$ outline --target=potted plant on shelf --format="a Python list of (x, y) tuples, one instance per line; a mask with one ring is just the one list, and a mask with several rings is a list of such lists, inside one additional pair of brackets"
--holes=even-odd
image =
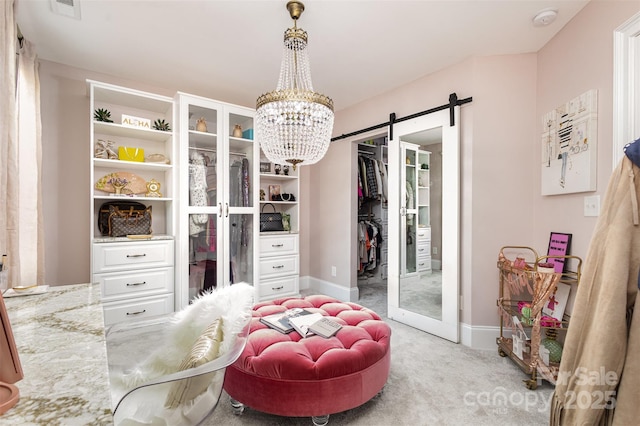
[(165, 122), (165, 120), (163, 119), (158, 119), (154, 121), (153, 127), (155, 130), (164, 131), (171, 131), (169, 123)]
[(113, 120), (111, 120), (111, 114), (107, 109), (99, 108), (94, 111), (94, 120), (104, 122), (113, 123)]

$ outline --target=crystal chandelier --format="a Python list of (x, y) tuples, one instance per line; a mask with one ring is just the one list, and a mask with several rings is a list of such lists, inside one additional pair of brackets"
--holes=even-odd
[(298, 164), (303, 165), (314, 164), (324, 156), (329, 146), (334, 120), (333, 101), (327, 96), (314, 92), (311, 80), (310, 65), (307, 50), (307, 32), (297, 27), (297, 20), (304, 10), (304, 5), (297, 1), (289, 1), (286, 6), (295, 25), (284, 32), (284, 51), (278, 84), (276, 90), (262, 95), (257, 99), (256, 122), (256, 130), (259, 135), (262, 149), (269, 161), (278, 164), (292, 163), (294, 171)]

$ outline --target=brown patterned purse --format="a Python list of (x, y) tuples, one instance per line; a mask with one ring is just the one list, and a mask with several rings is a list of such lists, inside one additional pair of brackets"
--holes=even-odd
[(150, 205), (143, 210), (136, 210), (132, 207), (128, 210), (122, 210), (115, 206), (109, 206), (110, 213), (108, 221), (109, 237), (121, 237), (129, 235), (150, 235), (152, 232), (152, 209)]

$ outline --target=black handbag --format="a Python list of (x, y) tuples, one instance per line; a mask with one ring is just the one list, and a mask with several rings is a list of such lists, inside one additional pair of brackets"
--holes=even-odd
[[(283, 231), (284, 229), (282, 221), (282, 217), (281, 213), (276, 211), (276, 209), (274, 205), (270, 203), (265, 203), (262, 207), (260, 215), (260, 232), (266, 232)], [(264, 213), (264, 209), (267, 205), (271, 206), (275, 210), (271, 213)]]

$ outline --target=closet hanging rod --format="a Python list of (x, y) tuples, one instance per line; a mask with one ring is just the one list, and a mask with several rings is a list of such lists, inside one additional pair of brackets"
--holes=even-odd
[(377, 155), (375, 154), (377, 153), (366, 151), (362, 151), (358, 150), (358, 154), (373, 156)]
[(368, 213), (364, 214), (358, 214), (359, 219), (361, 217), (373, 218), (375, 217), (375, 213)]
[[(217, 153), (217, 149), (207, 148), (194, 147), (190, 146), (189, 149), (191, 149), (199, 151), (203, 151), (208, 152)], [(229, 155), (239, 156), (246, 157), (246, 153), (236, 152), (229, 152)]]
[(189, 150), (190, 149), (198, 151), (201, 151), (217, 153), (217, 150), (215, 149), (209, 148), (205, 148), (195, 147), (189, 146)]
[(472, 102), (472, 96), (464, 99), (458, 99), (456, 92), (449, 95), (449, 103), (404, 117), (400, 118), (396, 117), (395, 113), (390, 113), (390, 121), (356, 131), (331, 138), (331, 142), (347, 138), (374, 130), (389, 126), (389, 139), (393, 140), (393, 124), (401, 122), (436, 112), (447, 109), (450, 109), (450, 126), (455, 126), (454, 107), (457, 106)]

